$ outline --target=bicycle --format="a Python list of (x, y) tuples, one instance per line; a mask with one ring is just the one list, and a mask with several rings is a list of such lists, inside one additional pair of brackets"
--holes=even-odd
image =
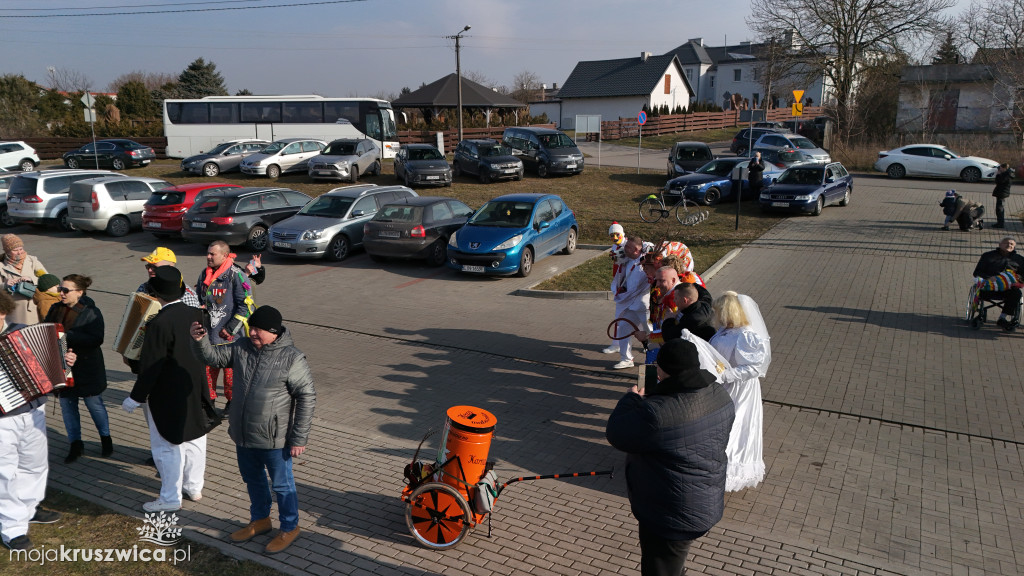
[(677, 221), (682, 225), (694, 226), (708, 219), (710, 215), (710, 210), (691, 200), (687, 199), (681, 194), (677, 203), (672, 206), (665, 205), (664, 196), (664, 190), (659, 190), (659, 194), (652, 194), (648, 196), (639, 203), (639, 216), (645, 222), (655, 223), (668, 216), (674, 208)]

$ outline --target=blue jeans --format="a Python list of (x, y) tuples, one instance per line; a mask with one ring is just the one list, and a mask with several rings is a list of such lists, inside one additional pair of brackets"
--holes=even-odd
[[(69, 441), (73, 442), (82, 440), (78, 398), (72, 397), (61, 397), (60, 402), (64, 422)], [(101, 394), (82, 398), (100, 435), (105, 436), (110, 436), (108, 415), (102, 399)]]
[(289, 532), (295, 529), (298, 523), (298, 507), (297, 494), (292, 471), (292, 461), (289, 448), (275, 449), (258, 449), (246, 448), (236, 445), (236, 450), (240, 474), (246, 484), (251, 504), (250, 509), (250, 522), (270, 517), (272, 502), (271, 488), (277, 497), (279, 511), (280, 531)]

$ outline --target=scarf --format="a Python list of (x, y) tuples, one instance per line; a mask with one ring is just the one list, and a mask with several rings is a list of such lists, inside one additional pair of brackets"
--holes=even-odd
[(19, 260), (14, 260), (9, 254), (5, 254), (4, 260), (20, 272), (22, 269), (27, 257), (27, 254), (23, 254)]
[(205, 270), (205, 275), (203, 281), (204, 289), (209, 287), (214, 280), (219, 277), (225, 272), (231, 268), (237, 255), (234, 253), (229, 253), (227, 257), (221, 265), (215, 270), (209, 266)]

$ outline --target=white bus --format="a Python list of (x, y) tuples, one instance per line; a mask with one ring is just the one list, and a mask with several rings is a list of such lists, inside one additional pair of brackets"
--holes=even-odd
[(261, 139), (269, 141), (292, 137), (316, 138), (329, 142), (334, 139), (367, 137), (374, 140), (386, 158), (393, 158), (399, 148), (394, 112), (389, 101), (371, 98), (327, 98), (315, 95), (297, 95), (293, 96), (211, 96), (198, 99), (169, 99), (164, 101), (163, 112), (164, 132), (167, 139), (167, 155), (172, 158), (183, 158), (204, 152), (225, 141), (239, 139)]

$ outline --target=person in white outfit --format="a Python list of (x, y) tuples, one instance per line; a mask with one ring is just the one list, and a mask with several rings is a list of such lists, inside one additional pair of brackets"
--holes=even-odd
[(771, 357), (769, 336), (756, 303), (748, 296), (729, 291), (714, 301), (713, 309), (719, 329), (709, 342), (731, 366), (722, 373), (720, 379), (735, 403), (736, 413), (727, 448), (728, 464), (726, 491), (735, 491), (757, 486), (765, 477), (765, 466), (762, 453), (763, 437), (763, 411), (760, 380), (767, 372)]
[[(612, 263), (611, 293), (615, 294), (617, 290), (624, 267), (627, 262), (624, 250), (626, 239), (624, 229), (618, 222), (613, 222), (608, 231), (612, 244), (609, 253)], [(605, 348), (601, 351), (606, 354), (611, 354), (619, 352), (620, 344), (617, 340), (612, 340), (608, 347)]]
[[(642, 265), (644, 244), (640, 237), (630, 236), (623, 247), (627, 260), (623, 265), (622, 275), (614, 291), (614, 298), (616, 309), (616, 318), (625, 318), (640, 329), (636, 334), (637, 339), (644, 343), (651, 332), (649, 321), (650, 283)], [(620, 361), (611, 368), (618, 370), (634, 367), (631, 337), (619, 340)]]

